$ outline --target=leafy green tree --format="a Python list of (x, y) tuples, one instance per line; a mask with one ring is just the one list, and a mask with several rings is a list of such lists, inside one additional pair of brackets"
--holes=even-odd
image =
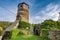
[(40, 24), (40, 27), (43, 29), (51, 29), (55, 28), (56, 29), (60, 29), (60, 22), (51, 20), (46, 20)]

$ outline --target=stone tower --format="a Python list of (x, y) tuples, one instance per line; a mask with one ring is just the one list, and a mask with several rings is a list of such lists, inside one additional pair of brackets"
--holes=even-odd
[(60, 22), (60, 11), (59, 14), (58, 22)]
[(16, 20), (20, 20), (25, 22), (29, 22), (29, 5), (24, 2), (18, 4), (18, 9), (17, 16)]

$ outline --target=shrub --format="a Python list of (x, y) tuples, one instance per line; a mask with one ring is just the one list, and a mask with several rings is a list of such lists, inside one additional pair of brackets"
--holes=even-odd
[(26, 27), (30, 28), (30, 23), (24, 22), (25, 21), (20, 21), (19, 24), (18, 28), (26, 28)]
[(48, 38), (48, 30), (42, 30), (42, 37), (44, 38)]
[(4, 28), (0, 27), (0, 31), (4, 30), (2, 29)]
[(20, 30), (19, 34), (23, 35), (27, 35), (27, 32), (29, 32), (25, 29), (20, 29)]
[(43, 29), (42, 32), (42, 36), (43, 40), (51, 40), (48, 38), (49, 32), (48, 34), (48, 29), (46, 30), (47, 29)]
[(19, 32), (19, 29), (13, 29), (11, 32), (11, 38), (13, 38), (17, 36)]

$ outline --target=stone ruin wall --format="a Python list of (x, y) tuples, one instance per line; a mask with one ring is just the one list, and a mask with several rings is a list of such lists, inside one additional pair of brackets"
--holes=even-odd
[(49, 30), (48, 33), (49, 33), (48, 38), (51, 40), (60, 40), (60, 30), (56, 31), (58, 30)]

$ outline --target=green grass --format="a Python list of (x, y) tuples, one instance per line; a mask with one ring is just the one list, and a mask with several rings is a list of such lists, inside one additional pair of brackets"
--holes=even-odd
[(34, 35), (19, 35), (14, 38), (9, 39), (11, 40), (49, 40), (49, 39), (38, 36)]
[(19, 35), (15, 38), (9, 39), (12, 40), (48, 40), (48, 39), (40, 37), (41, 36), (31, 35)]
[[(43, 33), (42, 37), (40, 36), (29, 34), (26, 35), (24, 34), (19, 33), (16, 37), (14, 36), (9, 40), (50, 40), (47, 38), (48, 32), (47, 34), (47, 30), (44, 30), (42, 31)], [(26, 33), (25, 29), (24, 31), (21, 32)]]

